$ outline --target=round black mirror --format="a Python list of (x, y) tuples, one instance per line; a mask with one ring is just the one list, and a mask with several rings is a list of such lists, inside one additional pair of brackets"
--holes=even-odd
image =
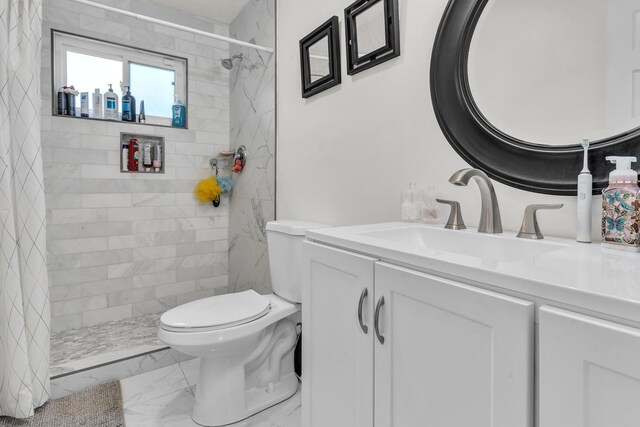
[[(559, 9), (557, 1), (502, 0), (466, 0), (451, 0), (444, 13), (436, 38), (431, 61), (431, 90), (433, 106), (442, 131), (456, 152), (474, 167), (481, 169), (494, 179), (507, 185), (528, 191), (559, 195), (575, 195), (578, 174), (582, 168), (582, 151), (578, 135), (592, 139), (589, 164), (594, 180), (594, 195), (607, 185), (609, 169), (604, 158), (610, 155), (628, 155), (640, 157), (640, 105), (636, 116), (633, 96), (636, 85), (640, 104), (640, 70), (636, 73), (632, 64), (619, 61), (621, 69), (611, 71), (612, 53), (620, 45), (633, 46), (633, 40), (619, 44), (620, 38), (640, 33), (633, 25), (640, 25), (622, 10), (617, 10), (621, 20), (611, 23), (613, 3), (621, 4), (626, 2), (593, 2), (604, 7), (604, 11), (595, 7), (587, 12), (603, 20), (601, 28), (573, 15), (574, 22), (593, 32), (593, 39), (580, 38), (585, 44), (584, 49), (575, 49), (578, 38), (564, 19), (549, 19), (549, 13)], [(562, 94), (550, 86), (547, 97), (540, 96), (539, 84), (547, 72), (544, 68), (539, 74), (525, 74), (536, 64), (567, 76), (567, 84), (553, 83), (567, 92)], [(601, 80), (594, 83), (578, 80), (584, 76), (572, 69), (582, 64), (564, 65), (561, 55), (571, 55), (581, 60), (583, 67), (607, 67)], [(597, 94), (611, 88), (611, 81), (628, 83), (629, 89), (619, 88), (618, 93), (628, 94), (629, 101), (618, 97), (614, 104), (607, 96), (597, 102)], [(628, 104), (631, 116), (615, 121), (605, 108)], [(588, 113), (578, 114), (579, 107), (591, 104), (604, 111), (596, 120)], [(602, 62), (585, 59), (584, 51), (593, 54), (604, 52)], [(549, 54), (549, 61), (534, 60), (536, 52)], [(519, 14), (517, 7), (538, 7)], [(622, 73), (628, 73), (628, 80), (618, 78)], [(548, 118), (555, 118), (559, 121), (551, 126)], [(589, 98), (586, 89), (592, 89), (593, 97)], [(630, 28), (620, 30), (622, 21)], [(494, 27), (502, 16), (501, 28)], [(562, 7), (569, 12), (580, 8)], [(579, 119), (585, 124), (583, 136)], [(526, 42), (536, 42), (537, 46), (527, 46)], [(518, 126), (513, 118), (523, 119)], [(480, 51), (491, 55), (479, 57)], [(602, 126), (595, 125), (602, 118)], [(559, 31), (554, 33), (554, 23)]]

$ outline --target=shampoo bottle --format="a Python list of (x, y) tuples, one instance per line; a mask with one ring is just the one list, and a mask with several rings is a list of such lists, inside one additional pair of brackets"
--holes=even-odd
[(76, 116), (76, 104), (75, 97), (76, 99), (76, 94), (72, 92), (67, 92), (65, 93), (66, 99), (66, 115), (75, 116)]
[(142, 156), (143, 164), (145, 171), (149, 172), (151, 169), (153, 163), (152, 160), (152, 144), (148, 142), (143, 143), (143, 152)]
[(128, 151), (128, 172), (139, 172), (139, 164), (140, 156), (139, 149), (138, 140), (132, 137), (129, 142)]
[(93, 96), (93, 114), (94, 118), (101, 118), (103, 117), (102, 96), (102, 95), (99, 88), (95, 88)]
[(109, 84), (109, 90), (104, 95), (104, 105), (105, 111), (104, 118), (111, 120), (118, 120), (118, 96), (114, 92), (112, 88), (112, 84)]
[(89, 93), (87, 92), (81, 92), (80, 97), (81, 95), (81, 117), (86, 118), (90, 117), (89, 116)]
[(609, 186), (603, 191), (602, 206), (602, 230), (603, 244), (612, 248), (640, 252), (640, 188), (638, 184), (638, 173), (630, 167), (632, 163), (637, 161), (636, 157), (613, 157), (605, 158), (616, 165), (616, 169), (610, 173)]
[(159, 143), (154, 145), (154, 151), (153, 160), (152, 164), (155, 171), (156, 172), (160, 172), (162, 164), (162, 151), (161, 146)]
[(62, 91), (64, 90), (61, 90), (57, 92), (57, 99), (58, 103), (57, 108), (58, 115), (67, 115), (67, 111), (66, 94)]
[(178, 95), (174, 95), (174, 103), (172, 107), (172, 126), (175, 127), (184, 128), (186, 123), (186, 107), (179, 101)]
[(127, 89), (126, 94), (122, 98), (122, 121), (136, 122), (136, 102), (135, 97), (131, 95), (130, 86), (125, 86)]

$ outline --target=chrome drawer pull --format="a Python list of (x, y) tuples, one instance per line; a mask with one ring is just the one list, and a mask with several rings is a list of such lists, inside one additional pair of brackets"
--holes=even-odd
[(368, 334), (368, 326), (364, 324), (363, 319), (363, 307), (365, 299), (368, 297), (368, 289), (366, 288), (365, 287), (361, 294), (359, 301), (358, 310), (358, 320), (361, 328), (364, 333), (364, 334)]
[(376, 307), (374, 319), (374, 327), (377, 338), (382, 346), (383, 345), (384, 345), (385, 338), (380, 332), (379, 322), (380, 318), (380, 312), (382, 307), (385, 303), (383, 295), (379, 300)]

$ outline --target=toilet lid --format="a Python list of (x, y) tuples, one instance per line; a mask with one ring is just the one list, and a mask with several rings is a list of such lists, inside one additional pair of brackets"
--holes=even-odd
[(206, 298), (187, 303), (172, 309), (163, 314), (160, 320), (163, 328), (167, 330), (184, 332), (223, 329), (251, 322), (267, 314), (270, 309), (270, 301), (253, 290), (229, 294)]

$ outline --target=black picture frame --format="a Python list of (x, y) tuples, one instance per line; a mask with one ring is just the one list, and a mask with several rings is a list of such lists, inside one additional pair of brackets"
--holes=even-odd
[[(333, 16), (300, 41), (301, 79), (302, 77), (302, 98), (308, 98), (337, 85), (341, 84), (341, 62), (339, 32), (339, 22), (337, 16)], [(329, 74), (315, 81), (312, 81), (310, 56), (309, 52), (309, 48), (326, 36), (327, 38), (329, 65)]]
[[(401, 55), (400, 48), (400, 33), (398, 0), (358, 0), (345, 9), (345, 26), (347, 58), (347, 71), (348, 75), (354, 75), (397, 57)], [(363, 56), (359, 56), (358, 51), (358, 41), (357, 18), (358, 16), (380, 2), (384, 2), (385, 24), (385, 45)]]
[[(476, 104), (471, 93), (467, 69), (470, 44), (475, 28), (488, 0), (450, 0), (439, 26), (432, 53), (430, 74), (432, 103), (439, 125), (449, 143), (460, 156), (472, 166), (482, 170), (495, 180), (512, 187), (527, 191), (553, 195), (574, 196), (577, 192), (577, 177), (582, 168), (583, 149), (580, 145), (552, 146), (517, 139), (499, 130), (486, 119)], [(589, 166), (593, 179), (593, 194), (597, 194), (608, 185), (608, 176), (610, 168), (605, 160), (606, 156), (619, 155), (640, 157), (640, 127), (591, 143), (589, 151)]]

